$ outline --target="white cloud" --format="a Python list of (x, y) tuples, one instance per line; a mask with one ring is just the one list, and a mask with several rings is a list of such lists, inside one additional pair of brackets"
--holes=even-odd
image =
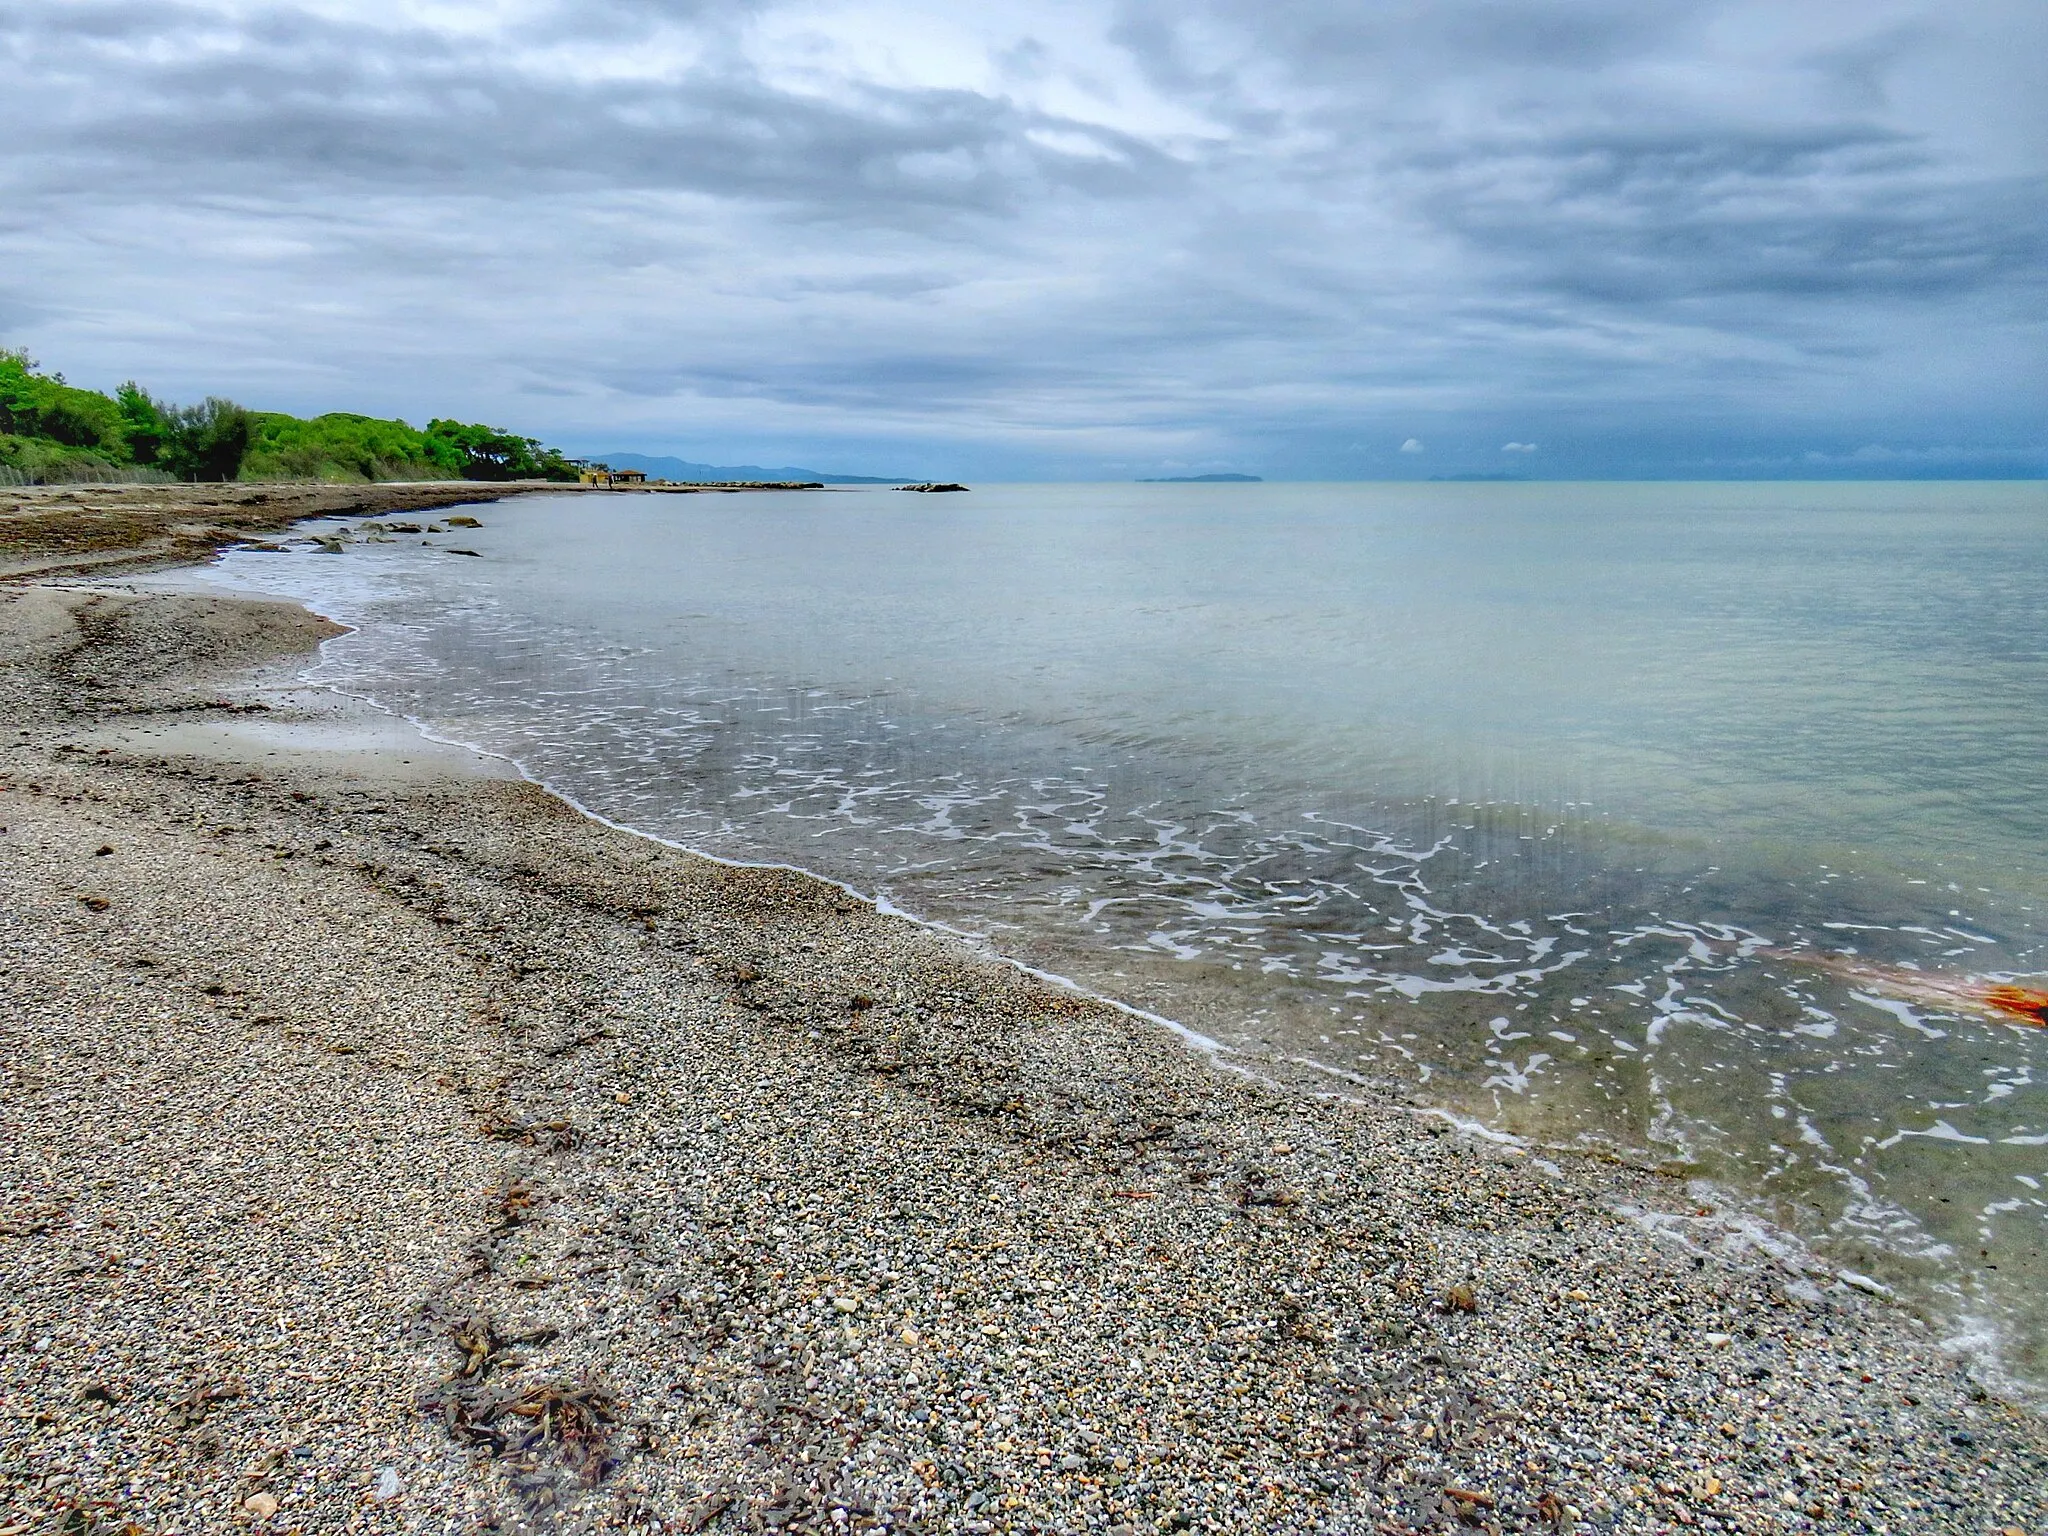
[(131, 376), (176, 399), (226, 392), (257, 406), (486, 419), (596, 451), (633, 446), (719, 462), (812, 463), (948, 479), (1090, 472), (1165, 455), (1307, 474), (1377, 473), (1400, 426), (1475, 445), (1508, 424), (1551, 441), (1548, 473), (1670, 467), (1674, 454), (1768, 455), (1796, 466), (1806, 446), (1969, 442), (2033, 453), (2048, 367), (2039, 297), (2048, 275), (2048, 179), (2042, 176), (2048, 10), (2039, 0), (1812, 0), (1793, 8), (1757, 0), (987, 0), (176, 0), (11, 0), (0, 23), (0, 337), (101, 388)]
[(1503, 444), (1501, 451), (1509, 453), (1532, 453), (1538, 450), (1535, 443), (1511, 442)]

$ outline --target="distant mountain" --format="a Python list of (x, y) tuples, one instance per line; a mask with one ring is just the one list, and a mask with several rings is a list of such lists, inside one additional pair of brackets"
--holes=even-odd
[(1262, 483), (1262, 477), (1256, 475), (1236, 473), (1211, 473), (1202, 475), (1142, 478), (1136, 483)]
[(758, 482), (807, 481), (829, 484), (856, 484), (893, 485), (907, 483), (912, 477), (881, 477), (835, 474), (791, 466), (772, 467), (737, 465), (720, 466), (665, 457), (619, 452), (591, 455), (594, 460), (616, 469), (639, 469), (651, 477), (688, 482), (752, 481)]
[(1431, 481), (1445, 483), (1461, 482), (1468, 483), (1518, 483), (1527, 481), (1530, 477), (1516, 474), (1494, 472), (1496, 473), (1471, 473), (1431, 476)]

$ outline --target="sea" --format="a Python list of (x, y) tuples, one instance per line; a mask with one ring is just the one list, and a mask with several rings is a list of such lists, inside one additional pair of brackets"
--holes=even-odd
[(935, 495), (858, 487), (798, 493), (533, 495), (472, 509), (484, 526), (406, 534), (327, 523), (350, 542), (228, 553), (208, 580), (293, 597), (354, 628), (326, 645), (309, 677), (491, 752), (608, 820), (723, 858), (799, 865), (1207, 1038), (1241, 1071), (1283, 1060), (1341, 1093), (1368, 1084), (1531, 1149), (1582, 1148), (1668, 1169), (1713, 1213), (1907, 1303), (2007, 1389), (2041, 1401), (2048, 1365), (2048, 1045), (2027, 993), (2048, 987), (2048, 483), (1014, 484)]

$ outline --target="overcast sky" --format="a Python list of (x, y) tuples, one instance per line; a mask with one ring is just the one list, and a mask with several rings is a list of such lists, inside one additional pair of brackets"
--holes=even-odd
[(174, 399), (221, 392), (266, 408), (488, 419), (582, 450), (623, 449), (871, 472), (1031, 478), (1240, 470), (1280, 477), (2040, 472), (2048, 469), (2048, 5), (2041, 0), (880, 0), (405, 0), (8, 0), (0, 26), (0, 339), (102, 388), (131, 375)]

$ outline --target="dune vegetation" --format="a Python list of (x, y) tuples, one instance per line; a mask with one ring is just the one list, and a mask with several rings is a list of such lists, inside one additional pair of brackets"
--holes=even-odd
[(251, 409), (217, 396), (184, 406), (154, 397), (130, 380), (111, 395), (70, 385), (61, 373), (44, 372), (25, 352), (0, 347), (0, 483), (309, 480), (340, 482), (419, 480), (574, 480), (577, 469), (557, 450), (505, 429), (436, 418), (422, 430), (400, 421), (337, 411), (309, 418)]

